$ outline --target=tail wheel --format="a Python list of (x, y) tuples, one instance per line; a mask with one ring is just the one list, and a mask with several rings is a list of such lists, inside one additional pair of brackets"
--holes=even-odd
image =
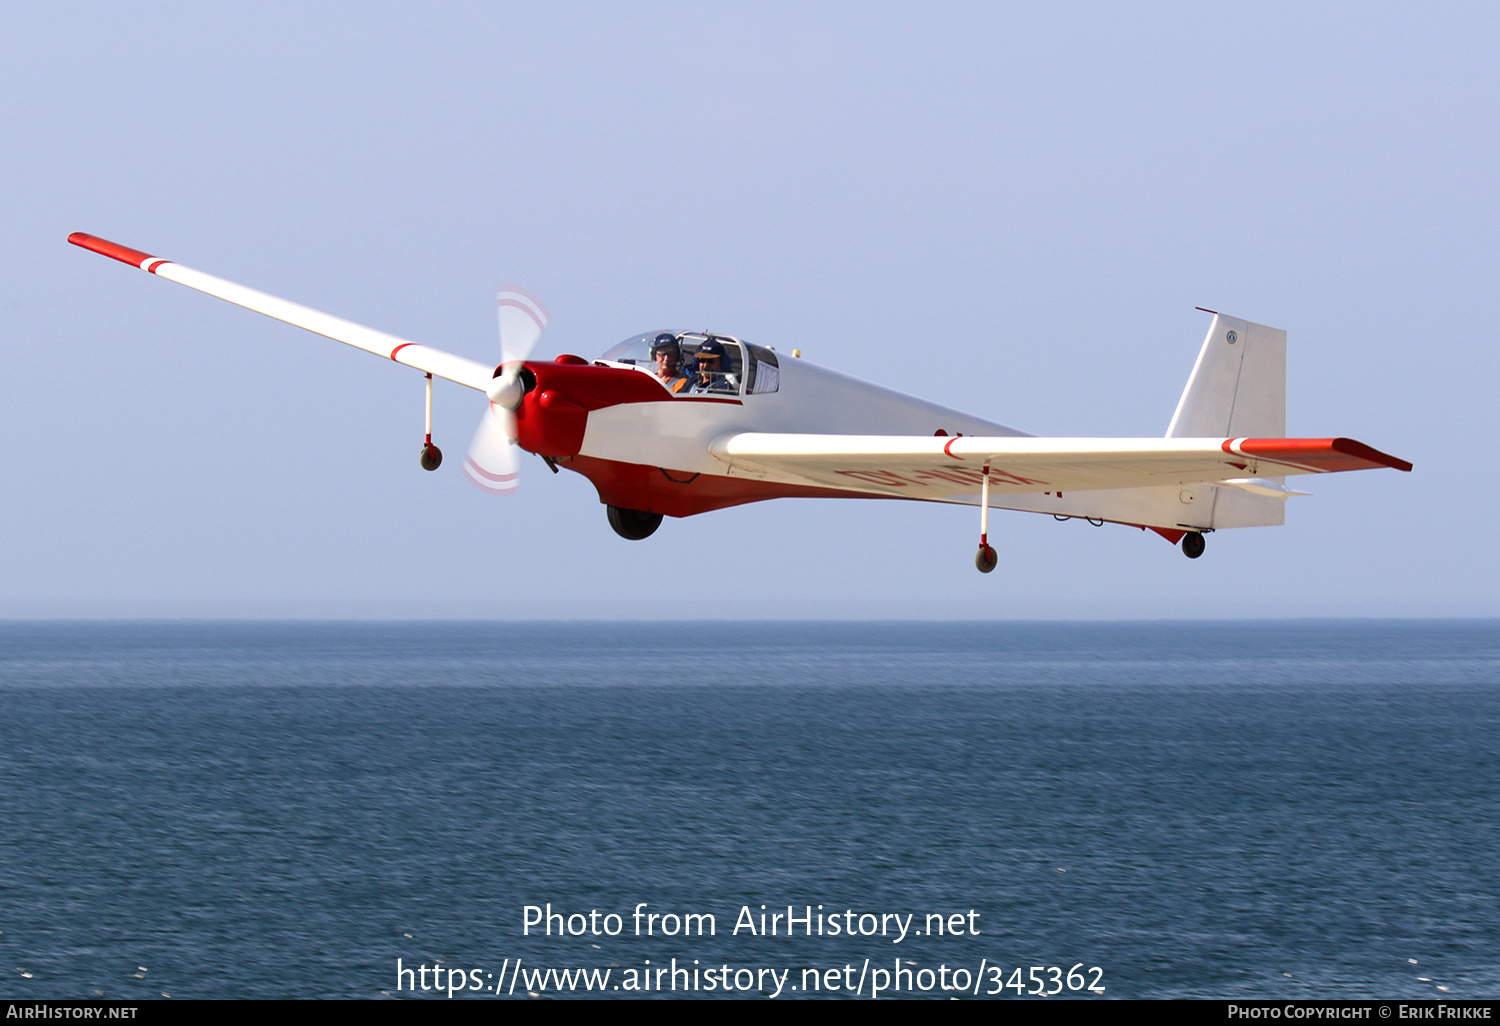
[(1197, 559), (1205, 552), (1206, 542), (1202, 534), (1198, 532), (1189, 532), (1182, 537), (1181, 546), (1184, 555), (1191, 559)]
[(609, 524), (617, 534), (628, 540), (642, 540), (652, 535), (662, 522), (663, 516), (659, 513), (651, 513), (627, 509), (611, 505), (606, 507)]

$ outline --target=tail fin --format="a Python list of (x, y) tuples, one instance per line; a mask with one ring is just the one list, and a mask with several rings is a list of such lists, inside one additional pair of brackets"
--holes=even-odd
[[(1286, 331), (1216, 313), (1166, 434), (1170, 437), (1229, 438), (1244, 437), (1285, 438)], [(1197, 486), (1182, 492), (1195, 498), (1196, 515), (1215, 528), (1279, 525), (1284, 522), (1284, 502), (1291, 493), (1277, 490), (1285, 481), (1274, 476), (1246, 487)]]
[[(1166, 435), (1170, 438), (1245, 439), (1285, 438), (1285, 332), (1216, 313)], [(1006, 495), (1005, 506), (1057, 515), (1102, 518), (1128, 524), (1149, 526), (1173, 540), (1184, 531), (1279, 525), (1284, 523), (1286, 498), (1297, 493), (1285, 489), (1283, 477), (1270, 476), (1223, 483), (1157, 486), (1038, 496)]]
[(1248, 437), (1285, 438), (1286, 332), (1216, 313), (1165, 437), (1221, 438)]

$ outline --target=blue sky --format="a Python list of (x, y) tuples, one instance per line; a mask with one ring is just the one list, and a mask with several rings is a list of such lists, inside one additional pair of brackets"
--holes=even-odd
[[(1495, 7), (1112, 5), (555, 5), (10, 5), (0, 67), (4, 260), (0, 302), (5, 560), (0, 563), (0, 616), (154, 616), (611, 618), (1497, 616), (1488, 447), (1498, 373), (1489, 311), (1497, 286)], [(436, 436), (451, 458), (436, 475), (420, 471), (421, 376), (65, 245), (79, 229), (475, 359), (495, 356), (494, 288), (517, 283), (543, 298), (553, 317), (538, 353), (596, 355), (626, 336), (667, 324), (721, 330), (1042, 435), (1161, 435), (1208, 324), (1202, 305), (1289, 331), (1288, 433), (1351, 436), (1415, 462), (1415, 473), (1367, 472), (1312, 480), (1281, 528), (1220, 532), (1196, 563), (1139, 531), (997, 512), (990, 526), (1001, 568), (984, 578), (972, 569), (977, 510), (890, 502), (785, 500), (670, 522), (644, 544), (616, 538), (589, 483), (528, 458), (522, 494), (502, 500), (474, 491), (457, 469), (483, 400), (453, 385), (436, 389)]]

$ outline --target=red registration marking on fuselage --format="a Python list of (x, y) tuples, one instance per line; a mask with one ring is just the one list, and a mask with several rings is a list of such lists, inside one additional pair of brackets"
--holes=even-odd
[[(983, 483), (983, 471), (963, 468), (948, 468), (940, 469), (918, 468), (901, 472), (886, 470), (840, 470), (839, 474), (880, 486), (901, 488), (915, 486), (919, 487), (940, 484), (956, 484), (966, 486), (977, 486)], [(1043, 485), (1047, 482), (1026, 478), (991, 467), (989, 474), (992, 483), (1013, 484), (1026, 486)]]

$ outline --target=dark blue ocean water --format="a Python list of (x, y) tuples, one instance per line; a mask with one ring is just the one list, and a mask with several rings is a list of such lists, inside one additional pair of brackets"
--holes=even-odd
[[(840, 987), (881, 970), (965, 974), (985, 992), (1018, 967), (1101, 968), (1106, 997), (1494, 997), (1500, 990), (1500, 624), (1493, 622), (1208, 622), (1167, 624), (0, 624), (0, 997), (378, 997), (397, 990), (396, 964), (464, 970), (460, 984), (515, 980), (514, 966), (611, 969), (610, 987), (650, 966), (791, 971), (782, 999), (803, 995), (804, 969), (839, 969)], [(824, 915), (859, 916), (961, 914), (962, 935), (771, 937), (731, 932), (741, 909), (821, 906)], [(550, 904), (555, 912), (621, 914), (619, 936), (522, 936), (524, 906)], [(646, 914), (714, 914), (715, 936), (633, 936), (631, 912), (644, 901)]]

